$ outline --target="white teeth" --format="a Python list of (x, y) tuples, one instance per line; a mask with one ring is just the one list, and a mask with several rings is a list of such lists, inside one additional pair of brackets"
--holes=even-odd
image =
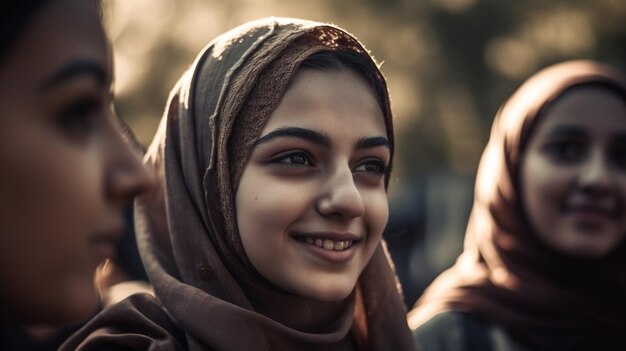
[(308, 244), (310, 244), (328, 250), (334, 250), (341, 251), (346, 249), (352, 246), (353, 241), (349, 240), (343, 241), (336, 241), (329, 239), (325, 239), (309, 237), (305, 237), (300, 239)]
[(333, 241), (329, 239), (325, 239), (324, 241), (323, 239), (323, 245), (324, 249), (331, 250), (334, 248), (334, 243)]
[(334, 250), (343, 250), (344, 248), (344, 241), (339, 241), (334, 243)]

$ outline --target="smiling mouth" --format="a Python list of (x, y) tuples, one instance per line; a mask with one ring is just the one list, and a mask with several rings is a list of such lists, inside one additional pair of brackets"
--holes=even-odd
[(311, 245), (328, 250), (341, 251), (345, 250), (349, 248), (353, 245), (354, 241), (352, 240), (346, 240), (338, 241), (330, 239), (325, 239), (308, 236), (302, 236), (300, 237), (296, 237), (296, 239), (307, 244)]
[(619, 217), (619, 213), (616, 209), (596, 206), (569, 206), (564, 209), (564, 214), (574, 221), (579, 228), (589, 231), (590, 230), (595, 230), (606, 224), (616, 221)]
[(291, 237), (303, 249), (307, 256), (315, 258), (314, 263), (330, 264), (334, 266), (348, 264), (360, 250), (356, 247), (361, 247), (361, 242), (366, 239), (362, 236), (352, 233), (320, 232), (311, 232), (303, 233), (301, 232), (296, 234), (292, 234)]

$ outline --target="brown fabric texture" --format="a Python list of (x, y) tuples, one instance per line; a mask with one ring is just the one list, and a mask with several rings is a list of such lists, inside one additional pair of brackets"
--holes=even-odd
[[(272, 112), (277, 106), (302, 60), (319, 51), (348, 50), (373, 60), (355, 37), (332, 25), (294, 19), (270, 18), (249, 23), (224, 34), (208, 45), (173, 90), (156, 136), (146, 155), (146, 161), (156, 167), (161, 184), (153, 192), (137, 200), (135, 216), (139, 248), (156, 296), (136, 295), (103, 312), (65, 344), (65, 349), (93, 350), (110, 349), (121, 344), (129, 349), (178, 350), (413, 350), (412, 339), (406, 321), (406, 310), (401, 299), (392, 266), (382, 242), (360, 277), (354, 292), (346, 300), (329, 303), (311, 300), (282, 291), (257, 273), (247, 259), (237, 231), (234, 198), (239, 180), (255, 142)], [(384, 112), (390, 140), (393, 140), (389, 98), (385, 96)], [(380, 73), (378, 79), (385, 84)]]
[(626, 242), (606, 258), (594, 260), (577, 259), (557, 253), (541, 243), (525, 217), (521, 201), (519, 178), (520, 160), (531, 132), (552, 102), (567, 90), (577, 86), (595, 84), (612, 89), (626, 99), (626, 85), (618, 73), (607, 67), (591, 61), (571, 61), (552, 66), (541, 71), (524, 83), (500, 109), (495, 118), (489, 141), (480, 161), (475, 190), (475, 198), (466, 233), (464, 251), (454, 266), (440, 275), (425, 292), (409, 315), (410, 326), (414, 329), (438, 313), (449, 310), (467, 312), (504, 327), (521, 343), (533, 350), (626, 349), (626, 303)]

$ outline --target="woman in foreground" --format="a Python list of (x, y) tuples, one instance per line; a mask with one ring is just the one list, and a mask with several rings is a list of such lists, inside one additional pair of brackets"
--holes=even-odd
[(65, 345), (65, 350), (131, 349), (206, 350), (413, 350), (405, 311), (381, 237), (388, 215), (386, 191), (394, 147), (391, 114), (385, 81), (371, 57), (355, 38), (335, 26), (302, 20), (271, 18), (248, 23), (220, 36), (204, 50), (172, 91), (161, 125), (146, 157), (160, 172), (160, 188), (138, 200), (136, 207), (137, 232), (140, 251), (156, 295), (135, 295), (99, 315)]

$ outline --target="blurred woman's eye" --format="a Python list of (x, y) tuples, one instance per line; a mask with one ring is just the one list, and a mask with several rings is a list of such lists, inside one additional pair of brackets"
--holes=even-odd
[(102, 101), (95, 97), (87, 97), (72, 102), (63, 107), (58, 114), (58, 124), (62, 132), (66, 134), (73, 139), (79, 142), (84, 142), (94, 132), (97, 122), (98, 115), (104, 107)]
[(282, 164), (292, 166), (313, 166), (312, 159), (308, 153), (304, 151), (300, 150), (290, 151), (278, 155), (274, 157), (271, 161), (271, 163), (278, 164)]
[(586, 151), (586, 146), (583, 142), (576, 140), (566, 140), (555, 140), (547, 143), (543, 148), (545, 153), (553, 160), (557, 162), (572, 163), (581, 160), (585, 155)]
[(366, 159), (354, 168), (354, 172), (364, 172), (371, 173), (377, 175), (382, 175), (386, 174), (387, 168), (385, 164), (382, 160), (378, 159)]

